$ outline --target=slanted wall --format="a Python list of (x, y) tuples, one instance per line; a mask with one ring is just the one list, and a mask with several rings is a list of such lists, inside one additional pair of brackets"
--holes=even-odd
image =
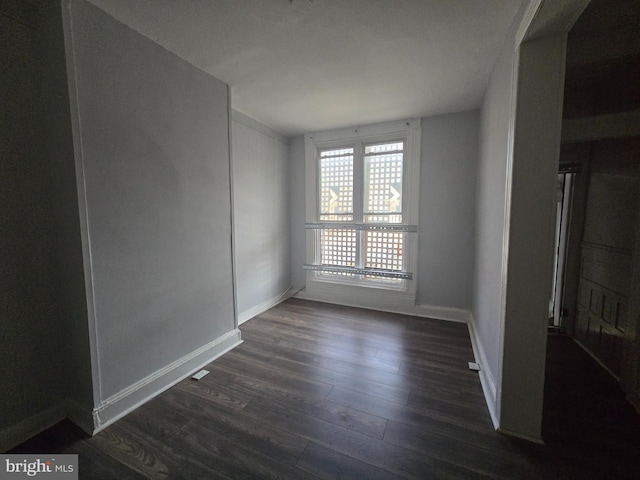
[(232, 269), (228, 87), (83, 0), (70, 0), (62, 6), (67, 9), (65, 28), (81, 215), (94, 387), (94, 426), (100, 428), (237, 342)]

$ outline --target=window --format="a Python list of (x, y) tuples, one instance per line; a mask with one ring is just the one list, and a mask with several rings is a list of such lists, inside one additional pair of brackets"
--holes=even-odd
[(417, 226), (420, 128), (419, 120), (414, 120), (306, 136), (307, 196), (307, 289), (321, 283), (364, 288), (375, 288), (408, 293), (414, 292)]

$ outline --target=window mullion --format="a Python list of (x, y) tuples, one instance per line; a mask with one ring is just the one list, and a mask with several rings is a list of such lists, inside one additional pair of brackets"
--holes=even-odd
[(357, 230), (357, 245), (356, 247), (357, 251), (356, 264), (357, 268), (364, 268), (365, 252), (365, 244), (366, 230)]
[[(353, 187), (354, 223), (361, 224), (364, 220), (363, 210), (364, 202), (364, 169), (363, 150), (362, 141), (355, 144), (354, 155), (354, 168), (353, 175), (354, 189)], [(356, 256), (356, 267), (363, 268), (364, 264), (365, 232), (360, 229), (357, 233)]]
[(358, 142), (355, 146), (354, 153), (354, 167), (353, 176), (354, 188), (353, 192), (354, 212), (354, 223), (363, 223), (364, 190), (364, 167), (362, 143)]

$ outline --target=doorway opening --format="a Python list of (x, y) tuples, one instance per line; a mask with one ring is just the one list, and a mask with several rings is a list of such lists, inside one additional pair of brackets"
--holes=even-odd
[(581, 165), (576, 163), (561, 164), (557, 179), (556, 227), (555, 232), (555, 257), (553, 274), (552, 295), (549, 305), (549, 327), (562, 330), (564, 326), (563, 318), (567, 316), (567, 312), (563, 305), (563, 291), (566, 279), (565, 270), (568, 245), (570, 218), (572, 209), (574, 181), (576, 173), (580, 171)]

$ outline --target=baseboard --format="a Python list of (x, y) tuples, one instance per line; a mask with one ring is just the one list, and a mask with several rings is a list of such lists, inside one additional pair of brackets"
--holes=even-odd
[(242, 343), (241, 334), (238, 329), (234, 329), (202, 347), (144, 378), (127, 388), (102, 402), (99, 406), (93, 409), (93, 430), (91, 434), (97, 433), (116, 421), (193, 373), (220, 356)]
[(408, 310), (412, 312), (411, 314), (416, 316), (462, 323), (469, 323), (471, 319), (471, 313), (469, 310), (450, 307), (445, 307), (419, 304)]
[(241, 324), (262, 313), (284, 301), (293, 295), (291, 286), (289, 286), (286, 291), (279, 295), (271, 298), (249, 309), (242, 312), (238, 315), (238, 323)]
[(299, 291), (292, 296), (296, 298), (307, 300), (359, 308), (420, 317), (463, 323), (468, 323), (471, 317), (470, 310), (419, 304), (421, 305), (403, 304), (400, 302), (390, 305), (380, 301), (374, 304), (370, 301), (361, 301), (356, 297), (352, 297), (348, 299), (335, 296), (329, 298), (320, 294), (310, 293), (305, 289)]
[(470, 337), (476, 363), (480, 366), (479, 377), (486, 402), (494, 428), (498, 431), (500, 430), (499, 421), (499, 413), (497, 407), (497, 388), (495, 378), (491, 371), (481, 342), (478, 335), (473, 315), (470, 314), (470, 320), (468, 323)]
[(66, 401), (62, 401), (57, 404), (30, 417), (9, 428), (0, 431), (0, 452), (5, 452), (11, 449), (65, 419), (67, 415)]

